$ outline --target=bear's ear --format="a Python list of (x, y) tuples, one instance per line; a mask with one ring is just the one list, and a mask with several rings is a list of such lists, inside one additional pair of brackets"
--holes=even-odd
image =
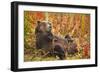
[(40, 23), (40, 21), (37, 21), (38, 26)]

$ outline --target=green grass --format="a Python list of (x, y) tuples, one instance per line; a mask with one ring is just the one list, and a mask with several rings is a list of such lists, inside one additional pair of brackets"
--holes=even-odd
[[(33, 49), (35, 50), (31, 49), (27, 49), (24, 51), (29, 53), (24, 53), (24, 60), (25, 62), (38, 61), (54, 61), (60, 59), (56, 56), (57, 57), (53, 56), (48, 56), (42, 57), (44, 56), (40, 53), (42, 52), (46, 53), (42, 50), (41, 50)], [(82, 52), (83, 51), (79, 52), (74, 55), (67, 55), (66, 53), (66, 60), (71, 60), (84, 59), (82, 56), (83, 55)]]

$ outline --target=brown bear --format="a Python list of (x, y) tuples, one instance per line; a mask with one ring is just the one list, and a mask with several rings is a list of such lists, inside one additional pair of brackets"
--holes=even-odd
[(78, 52), (78, 51), (76, 42), (70, 37), (72, 36), (67, 35), (66, 34), (65, 39), (67, 39), (68, 43), (67, 54), (70, 55), (76, 55), (74, 54)]
[(66, 59), (66, 53), (69, 53), (67, 52), (71, 53), (75, 53), (74, 50), (73, 52), (74, 48), (76, 48), (76, 46), (73, 48), (71, 49), (73, 50), (69, 49), (71, 50), (67, 50), (68, 48), (68, 43), (72, 41), (71, 38), (70, 39), (68, 35), (65, 36), (65, 38), (60, 37), (53, 34), (51, 31), (52, 30), (51, 23), (46, 21), (37, 21), (37, 25), (35, 30), (36, 38), (36, 48), (38, 49), (42, 49), (50, 52), (48, 53), (52, 55), (58, 56), (60, 60)]
[(49, 22), (43, 21), (38, 21), (37, 24), (37, 26), (35, 30), (36, 40), (36, 48), (39, 49), (48, 49), (50, 47), (51, 48), (53, 36), (51, 32), (51, 24)]

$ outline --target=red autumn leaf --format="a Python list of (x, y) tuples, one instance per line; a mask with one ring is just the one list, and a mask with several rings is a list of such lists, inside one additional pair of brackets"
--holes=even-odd
[(85, 44), (87, 45), (84, 45), (84, 50), (83, 48), (84, 56), (88, 56), (89, 51), (90, 47), (89, 44)]
[(44, 18), (44, 14), (41, 12), (37, 12), (36, 15), (37, 19), (41, 19)]

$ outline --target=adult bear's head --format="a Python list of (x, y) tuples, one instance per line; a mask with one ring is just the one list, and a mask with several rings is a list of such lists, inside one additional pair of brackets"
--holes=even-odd
[(51, 28), (51, 23), (47, 21), (37, 21), (37, 25), (35, 33), (44, 33), (51, 32), (52, 26)]

